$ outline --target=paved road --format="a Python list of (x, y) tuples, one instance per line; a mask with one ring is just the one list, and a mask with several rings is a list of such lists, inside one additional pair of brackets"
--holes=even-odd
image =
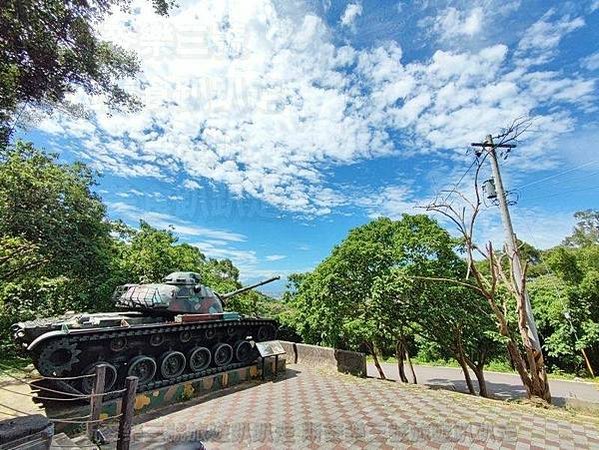
[(363, 379), (298, 365), (289, 365), (286, 375), (273, 382), (234, 387), (223, 392), (221, 396), (195, 399), (172, 410), (162, 410), (147, 418), (138, 417), (132, 431), (132, 450), (198, 450), (197, 440), (203, 440), (207, 449), (347, 449), (435, 448), (482, 449), (582, 449), (599, 448), (599, 431), (596, 421), (564, 412), (509, 404), (440, 390), (425, 389), (421, 386), (406, 385), (369, 378)]
[[(555, 404), (562, 405), (568, 403), (573, 405), (590, 403), (599, 405), (599, 386), (590, 383), (555, 380), (550, 380), (550, 387)], [(442, 386), (452, 390), (467, 392), (462, 370), (457, 368), (422, 366), (415, 366), (418, 383), (434, 386)], [(525, 392), (518, 375), (503, 373), (486, 372), (487, 387), (492, 394), (501, 399), (525, 397)], [(395, 380), (399, 378), (397, 364), (383, 364), (383, 369), (387, 377)], [(368, 376), (379, 377), (374, 364), (368, 363)], [(476, 388), (475, 375), (471, 373)], [(408, 374), (408, 380), (412, 377)]]

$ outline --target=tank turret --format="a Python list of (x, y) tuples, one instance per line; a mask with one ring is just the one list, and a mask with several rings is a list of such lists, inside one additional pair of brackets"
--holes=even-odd
[[(103, 313), (72, 313), (59, 317), (38, 319), (12, 325), (11, 330), (14, 341), (31, 356), (36, 369), (44, 376), (70, 377), (93, 372), (97, 364), (107, 365), (106, 390), (121, 388), (127, 376), (138, 376), (140, 390), (151, 389), (250, 364), (258, 356), (253, 343), (276, 338), (277, 323), (272, 320), (244, 316), (236, 312), (224, 311), (227, 299), (280, 278), (276, 277), (220, 295), (201, 283), (201, 276), (193, 272), (174, 272), (165, 277), (161, 283), (126, 284), (117, 288), (113, 296), (116, 311)], [(91, 391), (90, 377), (82, 381), (62, 382), (61, 388), (86, 393)]]
[(223, 313), (223, 307), (227, 299), (246, 292), (255, 288), (280, 279), (278, 276), (226, 293), (220, 294), (201, 284), (199, 274), (192, 272), (174, 272), (164, 277), (162, 284), (128, 284), (117, 287), (113, 296), (114, 301), (118, 308), (134, 309), (166, 315), (187, 314), (216, 314)]

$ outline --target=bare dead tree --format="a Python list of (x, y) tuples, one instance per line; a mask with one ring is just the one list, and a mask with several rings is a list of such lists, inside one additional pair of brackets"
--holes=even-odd
[[(536, 396), (550, 402), (551, 400), (543, 357), (539, 346), (531, 342), (526, 318), (528, 313), (525, 295), (526, 275), (526, 265), (522, 271), (521, 279), (515, 279), (514, 265), (516, 258), (520, 258), (518, 250), (511, 252), (505, 251), (499, 255), (494, 251), (491, 241), (483, 249), (474, 238), (476, 224), (483, 205), (481, 194), (480, 177), (481, 170), (489, 154), (483, 151), (476, 158), (473, 184), (475, 197), (465, 195), (457, 185), (449, 191), (443, 191), (429, 204), (424, 207), (427, 211), (439, 213), (453, 223), (463, 239), (468, 266), (466, 280), (473, 278), (475, 284), (464, 283), (482, 295), (487, 301), (495, 317), (499, 333), (504, 337), (511, 360), (523, 383), (529, 397)], [(519, 117), (494, 138), (498, 144), (505, 144), (515, 141), (532, 126), (532, 120)], [(512, 332), (507, 317), (508, 308), (506, 296), (498, 295), (499, 287), (504, 287), (516, 301), (517, 307), (519, 333)], [(476, 264), (477, 257), (485, 261), (489, 269), (489, 274), (483, 273)], [(462, 201), (460, 206), (454, 206), (454, 200), (448, 201), (453, 194)], [(524, 354), (520, 351), (519, 344), (516, 339), (517, 334), (521, 337)], [(509, 269), (509, 274), (504, 268), (504, 262), (507, 258)], [(442, 280), (452, 282), (456, 280)]]

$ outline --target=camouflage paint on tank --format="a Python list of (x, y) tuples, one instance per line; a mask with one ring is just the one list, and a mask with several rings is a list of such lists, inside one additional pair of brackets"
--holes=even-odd
[[(209, 394), (250, 381), (261, 381), (261, 369), (260, 364), (253, 365), (220, 373), (202, 378), (165, 387), (158, 389), (137, 394), (135, 404), (135, 415), (142, 414), (174, 404), (190, 400), (194, 398)], [(100, 418), (114, 417), (120, 413), (121, 403), (120, 398), (104, 403)], [(84, 406), (79, 408), (66, 410), (54, 416), (58, 418), (62, 417), (67, 418), (87, 414), (89, 408)], [(268, 360), (265, 365), (265, 369), (267, 378), (274, 374), (274, 360)], [(280, 374), (286, 371), (286, 359), (280, 359), (278, 369)], [(73, 428), (60, 426), (61, 431)]]

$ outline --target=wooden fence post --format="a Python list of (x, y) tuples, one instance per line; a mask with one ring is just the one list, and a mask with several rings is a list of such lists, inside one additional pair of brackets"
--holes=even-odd
[(106, 366), (105, 364), (99, 364), (95, 366), (95, 377), (92, 391), (92, 395), (90, 398), (90, 422), (87, 423), (87, 437), (93, 442), (97, 442), (97, 433), (100, 424), (98, 420), (102, 409), (103, 400), (103, 396), (105, 384)]
[(131, 435), (131, 429), (134, 413), (134, 408), (138, 381), (138, 377), (126, 377), (125, 384), (125, 392), (122, 399), (121, 414), (119, 425), (117, 446), (117, 450), (129, 450)]

